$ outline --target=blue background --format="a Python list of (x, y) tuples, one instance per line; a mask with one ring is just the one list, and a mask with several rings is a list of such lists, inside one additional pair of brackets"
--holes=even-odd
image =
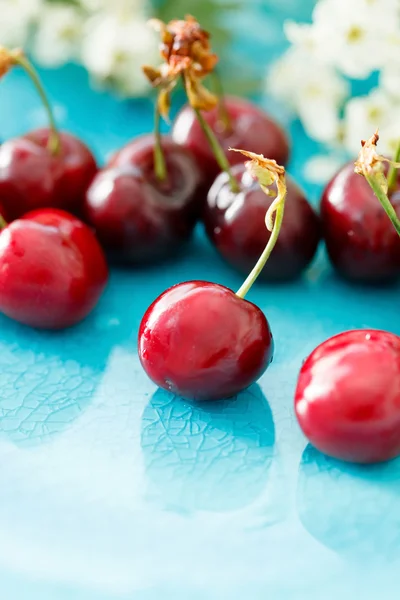
[[(279, 286), (255, 285), (248, 298), (261, 306), (270, 321), (276, 344), (275, 361), (260, 381), (233, 401), (196, 406), (157, 390), (141, 371), (136, 352), (136, 334), (142, 314), (152, 300), (168, 286), (187, 279), (209, 279), (238, 289), (241, 278), (222, 263), (199, 230), (189, 249), (174, 264), (137, 271), (113, 270), (109, 287), (97, 310), (81, 325), (64, 333), (39, 333), (0, 317), (0, 592), (2, 600), (262, 600), (337, 599), (390, 600), (398, 597), (400, 554), (400, 461), (374, 467), (352, 467), (327, 458), (308, 446), (295, 421), (292, 404), (297, 372), (308, 353), (327, 337), (349, 328), (376, 327), (400, 333), (399, 286), (383, 288), (353, 287), (335, 278), (322, 252), (306, 276), (299, 282)], [(151, 130), (152, 112), (150, 101), (124, 102), (90, 89), (85, 73), (77, 67), (66, 67), (59, 71), (42, 73), (62, 126), (80, 135), (94, 148), (100, 160), (134, 135)], [(1, 85), (0, 136), (7, 138), (46, 122), (34, 91), (21, 72), (14, 72)], [(305, 186), (311, 200), (316, 203), (320, 190), (302, 180), (302, 165), (318, 149), (295, 123), (291, 126), (293, 157), (289, 170)]]

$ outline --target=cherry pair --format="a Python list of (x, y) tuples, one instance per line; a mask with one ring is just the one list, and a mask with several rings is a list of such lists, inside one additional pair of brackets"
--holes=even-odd
[(4, 74), (15, 65), (22, 67), (32, 79), (47, 110), (50, 122), (50, 128), (37, 130), (26, 135), (3, 143), (0, 148), (0, 196), (1, 200), (0, 265), (0, 312), (22, 323), (41, 328), (55, 329), (67, 327), (80, 321), (88, 315), (96, 304), (106, 285), (108, 270), (103, 252), (91, 230), (78, 219), (62, 209), (77, 213), (81, 211), (86, 190), (97, 170), (95, 159), (86, 146), (71, 134), (58, 132), (51, 109), (38, 76), (22, 53), (18, 51), (11, 52), (0, 48), (0, 72)]

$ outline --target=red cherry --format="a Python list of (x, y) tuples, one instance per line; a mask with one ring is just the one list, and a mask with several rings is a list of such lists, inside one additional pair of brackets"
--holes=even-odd
[[(364, 177), (354, 173), (354, 162), (344, 166), (330, 182), (324, 192), (321, 203), (321, 214), (325, 239), (329, 257), (336, 270), (343, 276), (352, 280), (369, 281), (377, 281), (390, 279), (400, 275), (400, 239), (387, 215)], [(400, 179), (396, 190), (389, 199), (400, 217)]]
[(33, 131), (22, 137), (11, 139), (0, 146), (0, 193), (1, 203), (4, 208), (6, 221), (10, 221), (20, 217), (27, 212), (34, 209), (48, 207), (60, 208), (80, 214), (86, 190), (97, 170), (96, 162), (90, 151), (79, 139), (68, 133), (64, 132), (60, 134), (61, 144), (59, 153), (53, 154), (48, 148), (50, 129), (43, 128)]
[[(263, 250), (270, 236), (270, 232), (265, 228), (265, 215), (276, 194), (276, 185), (270, 187), (274, 192), (273, 197), (268, 197), (250, 175), (243, 164), (232, 167), (232, 173), (241, 184), (241, 192), (233, 193), (226, 173), (220, 174), (209, 191), (207, 205), (203, 216), (208, 236), (223, 257), (241, 272), (246, 273), (252, 268)], [(286, 280), (296, 277), (308, 266), (315, 254), (320, 238), (320, 224), (318, 216), (307, 201), (303, 193), (287, 175), (287, 193), (285, 214), (277, 243), (270, 258), (259, 276), (263, 281)]]
[[(223, 128), (219, 119), (218, 109), (203, 113), (203, 117), (215, 132), (232, 165), (243, 162), (245, 158), (237, 153), (228, 152), (229, 147), (244, 148), (251, 148), (253, 152), (275, 160), (280, 164), (286, 164), (289, 156), (289, 145), (286, 135), (280, 126), (276, 123), (259, 108), (250, 102), (241, 98), (233, 97), (227, 97), (225, 102), (231, 125), (228, 130)], [(172, 136), (175, 142), (192, 151), (203, 171), (210, 187), (220, 170), (212, 151), (193, 110), (190, 106), (185, 106), (175, 120), (172, 131)]]
[(17, 321), (36, 328), (57, 329), (68, 327), (81, 321), (92, 311), (104, 289), (107, 281), (108, 271), (103, 252), (91, 230), (77, 218), (63, 211), (55, 209), (43, 209), (29, 213), (22, 219), (16, 220), (1, 231), (0, 236), (0, 312)]
[(243, 390), (260, 377), (272, 360), (273, 340), (267, 319), (257, 306), (239, 297), (232, 290), (220, 285), (202, 281), (192, 281), (179, 284), (167, 290), (153, 302), (143, 317), (139, 331), (138, 350), (141, 363), (149, 377), (159, 386), (189, 399), (204, 400), (214, 400), (232, 396)]
[(107, 168), (97, 174), (87, 192), (85, 209), (88, 220), (95, 228), (100, 241), (113, 257), (125, 262), (136, 263), (150, 262), (166, 258), (176, 252), (190, 236), (204, 203), (206, 194), (202, 184), (201, 174), (190, 154), (168, 138), (163, 138), (162, 145), (166, 160), (167, 178), (161, 182), (156, 178), (154, 170), (154, 135), (149, 135), (137, 139), (118, 152), (111, 160)]
[(374, 463), (388, 460), (400, 455), (400, 338), (392, 333), (376, 330), (357, 330), (343, 333), (328, 340), (315, 349), (305, 362), (300, 372), (295, 397), (295, 410), (301, 428), (312, 444), (322, 452), (337, 459), (360, 463)]

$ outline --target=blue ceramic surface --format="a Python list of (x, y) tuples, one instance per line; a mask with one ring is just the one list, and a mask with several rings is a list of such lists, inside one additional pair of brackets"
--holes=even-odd
[[(173, 264), (136, 271), (113, 271), (107, 292), (94, 314), (82, 325), (62, 333), (39, 333), (0, 317), (0, 596), (2, 600), (323, 600), (339, 599), (388, 600), (398, 598), (400, 551), (400, 461), (372, 468), (347, 466), (327, 458), (308, 446), (296, 423), (293, 410), (293, 393), (298, 371), (305, 356), (324, 339), (347, 328), (366, 327), (386, 328), (400, 334), (399, 286), (380, 289), (352, 287), (336, 279), (322, 254), (304, 279), (294, 284), (277, 286), (256, 285), (248, 297), (266, 311), (277, 345), (274, 363), (258, 383), (233, 401), (196, 406), (157, 390), (141, 371), (136, 352), (136, 335), (141, 316), (151, 301), (169, 285), (191, 278), (213, 280), (237, 289), (241, 278), (222, 263), (199, 231), (189, 250)], [(44, 76), (63, 126), (82, 136), (94, 148), (101, 159), (132, 136), (151, 129), (151, 107), (147, 101), (124, 103), (89, 89), (84, 71), (70, 67)], [(1, 84), (0, 137), (7, 138), (44, 122), (43, 111), (29, 108), (37, 106), (36, 94), (18, 71)], [(291, 129), (295, 148), (290, 171), (301, 181), (302, 163), (317, 150), (296, 125)], [(306, 187), (311, 199), (316, 202), (319, 189)]]

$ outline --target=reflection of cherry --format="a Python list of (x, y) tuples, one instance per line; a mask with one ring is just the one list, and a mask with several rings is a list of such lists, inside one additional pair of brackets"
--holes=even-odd
[(234, 402), (211, 403), (194, 406), (178, 398), (171, 396), (160, 390), (156, 392), (143, 414), (141, 441), (148, 477), (153, 483), (156, 490), (161, 493), (163, 502), (173, 508), (187, 510), (227, 511), (243, 508), (255, 501), (265, 488), (274, 450), (275, 434), (271, 410), (259, 387), (255, 385), (236, 397)]
[(54, 209), (43, 209), (29, 213), (22, 219), (17, 220), (4, 228), (0, 234), (0, 311), (12, 319), (36, 328), (61, 329), (77, 323), (83, 319), (92, 311), (104, 289), (107, 281), (108, 271), (102, 250), (91, 230), (79, 220), (66, 212)]
[(190, 236), (205, 200), (205, 191), (202, 185), (200, 172), (190, 155), (166, 137), (162, 140), (162, 149), (165, 155), (166, 177), (161, 181), (156, 177), (154, 159), (155, 137), (151, 135), (138, 138), (119, 151), (111, 160), (107, 168), (97, 174), (87, 192), (85, 210), (89, 222), (93, 225), (102, 244), (116, 260), (129, 263), (139, 263), (156, 261), (173, 255)]
[[(225, 173), (219, 175), (209, 192), (207, 205), (203, 216), (208, 236), (224, 258), (241, 272), (247, 273), (255, 264), (270, 236), (265, 227), (265, 215), (277, 193), (275, 189), (271, 198), (267, 196), (256, 181), (246, 172), (244, 165), (236, 165), (232, 170), (232, 174), (240, 181), (241, 189), (238, 194), (232, 191)], [(287, 187), (286, 210), (278, 240), (271, 257), (260, 274), (260, 280), (289, 280), (299, 275), (308, 266), (315, 254), (320, 238), (320, 223), (316, 214), (302, 192), (291, 179), (287, 176)]]
[[(331, 262), (340, 274), (352, 280), (371, 281), (386, 280), (400, 275), (400, 238), (377, 198), (365, 179), (354, 172), (354, 162), (342, 168), (325, 189), (321, 203), (321, 213), (324, 237)], [(400, 217), (400, 179), (396, 190), (391, 196), (391, 202)]]
[(296, 416), (305, 435), (316, 448), (330, 456), (351, 462), (370, 463), (385, 461), (400, 455), (400, 337), (388, 332), (376, 330), (355, 330), (340, 334), (326, 341), (315, 349), (303, 364), (299, 375), (295, 397)]
[[(242, 163), (244, 159), (240, 154), (227, 152), (229, 147), (250, 148), (256, 153), (275, 160), (280, 164), (286, 164), (289, 154), (289, 145), (284, 131), (258, 107), (246, 100), (235, 97), (229, 97), (224, 100), (231, 125), (224, 127), (220, 121), (218, 108), (203, 114), (204, 118), (214, 131), (227, 154), (230, 164)], [(175, 141), (191, 151), (195, 155), (207, 178), (210, 186), (220, 170), (212, 151), (199, 123), (195, 113), (190, 106), (185, 106), (178, 115), (173, 125), (172, 136)]]
[(398, 475), (399, 465), (397, 460), (383, 465), (366, 466), (346, 465), (324, 455), (309, 445), (304, 452), (300, 466), (297, 493), (297, 506), (299, 517), (305, 529), (322, 544), (348, 559), (367, 560), (374, 563), (391, 562), (398, 558), (400, 550), (400, 507), (398, 501), (400, 490), (400, 481)]

